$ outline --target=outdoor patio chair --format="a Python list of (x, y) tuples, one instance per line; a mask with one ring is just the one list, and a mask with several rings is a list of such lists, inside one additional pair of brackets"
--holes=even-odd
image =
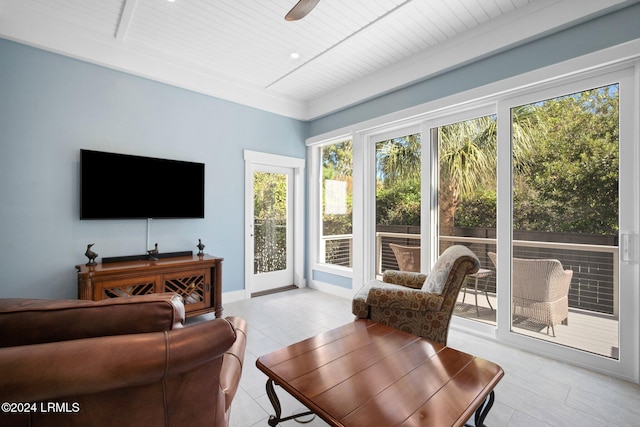
[(389, 245), (394, 253), (400, 271), (420, 272), (420, 246), (406, 246), (390, 243)]
[(449, 325), (459, 291), (467, 275), (478, 271), (480, 263), (476, 255), (465, 246), (455, 245), (445, 249), (428, 275), (415, 272), (397, 271), (384, 271), (383, 281), (373, 279), (355, 295), (352, 302), (352, 312), (359, 318), (365, 318), (446, 345)]
[[(573, 273), (573, 270), (564, 270), (560, 261), (556, 259), (531, 259), (513, 258), (512, 263), (513, 291), (513, 315), (525, 317), (547, 325), (547, 335), (550, 327), (555, 338), (555, 330), (554, 325), (561, 324), (568, 325), (568, 294)], [(488, 251), (488, 255), (497, 269), (497, 263), (496, 254)]]

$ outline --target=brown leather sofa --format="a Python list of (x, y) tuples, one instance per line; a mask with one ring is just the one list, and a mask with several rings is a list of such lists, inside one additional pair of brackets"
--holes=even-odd
[(111, 299), (102, 301), (10, 299), (0, 300), (0, 404), (0, 426), (228, 426), (231, 402), (238, 388), (246, 345), (246, 322), (238, 317), (210, 320), (183, 327), (185, 315), (181, 297), (170, 293)]

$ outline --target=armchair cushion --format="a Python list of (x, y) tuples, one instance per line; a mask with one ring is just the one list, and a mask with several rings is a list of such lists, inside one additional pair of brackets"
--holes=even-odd
[(442, 294), (446, 282), (453, 266), (455, 262), (458, 258), (467, 254), (469, 250), (465, 247), (460, 245), (449, 247), (447, 257), (439, 257), (437, 261), (431, 270), (423, 285), (422, 290), (431, 293)]

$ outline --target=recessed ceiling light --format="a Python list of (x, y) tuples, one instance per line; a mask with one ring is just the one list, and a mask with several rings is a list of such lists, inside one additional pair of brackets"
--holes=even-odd
[(300, 54), (296, 52), (294, 52), (290, 54), (290, 57), (293, 59), (298, 59), (300, 58)]

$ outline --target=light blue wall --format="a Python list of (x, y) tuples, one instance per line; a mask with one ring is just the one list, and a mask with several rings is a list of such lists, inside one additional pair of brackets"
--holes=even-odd
[(352, 289), (352, 279), (347, 277), (337, 275), (325, 272), (315, 270), (312, 272), (313, 276), (313, 280), (336, 286), (347, 289)]
[(0, 39), (0, 297), (76, 298), (77, 289), (74, 265), (87, 262), (83, 254), (87, 243), (95, 243), (94, 249), (101, 257), (137, 254), (146, 252), (147, 221), (141, 220), (109, 221), (79, 221), (79, 150), (83, 148), (202, 162), (206, 163), (206, 218), (201, 220), (156, 220), (151, 222), (150, 244), (158, 242), (161, 252), (196, 250), (197, 238), (202, 239), (208, 253), (224, 257), (223, 293), (244, 289), (244, 149), (305, 158), (306, 123), (130, 75)]
[(640, 3), (567, 29), (521, 46), (447, 72), (434, 77), (316, 120), (310, 123), (310, 136), (320, 135), (330, 131), (412, 107), (530, 71), (629, 41), (640, 38)]

